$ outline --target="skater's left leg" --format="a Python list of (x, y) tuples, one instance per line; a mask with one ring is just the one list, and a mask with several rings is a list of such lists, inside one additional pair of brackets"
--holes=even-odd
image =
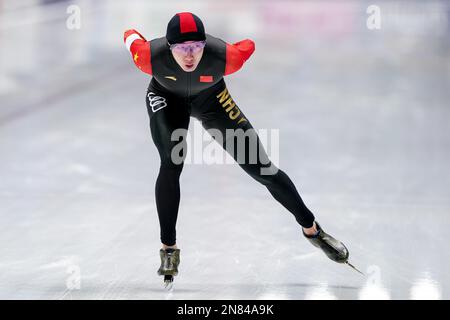
[[(194, 116), (201, 121), (204, 128), (210, 132), (211, 136), (217, 140), (215, 135), (219, 130), (222, 146), (252, 178), (265, 185), (274, 198), (293, 214), (298, 223), (303, 227), (303, 233), (313, 245), (320, 248), (331, 260), (341, 263), (348, 263), (349, 252), (344, 244), (325, 232), (315, 220), (314, 216), (303, 202), (294, 185), (286, 173), (274, 166), (268, 157), (259, 139), (258, 135), (248, 120), (234, 102), (222, 80), (212, 88), (206, 97), (202, 96), (193, 102), (201, 112)], [(227, 136), (227, 129), (237, 132), (241, 130), (237, 135)], [(234, 146), (231, 150), (228, 146), (230, 142)], [(242, 147), (236, 147), (240, 143)], [(216, 132), (211, 131), (213, 128)]]
[[(220, 131), (223, 138), (221, 142), (223, 148), (227, 150), (244, 170), (248, 174), (257, 181), (264, 185), (275, 199), (289, 211), (293, 214), (297, 222), (304, 228), (305, 232), (312, 234), (316, 233), (313, 213), (306, 207), (295, 186), (286, 173), (275, 166), (268, 157), (256, 132), (253, 128), (249, 121), (233, 101), (224, 83), (217, 87), (207, 98), (200, 102), (207, 107), (203, 107), (203, 113), (196, 117), (202, 122), (203, 127), (207, 130), (215, 129)], [(227, 129), (239, 130), (244, 133), (246, 137), (241, 142), (239, 134), (227, 139)], [(236, 146), (231, 153), (229, 146), (231, 142)], [(242, 142), (243, 148), (236, 147)]]

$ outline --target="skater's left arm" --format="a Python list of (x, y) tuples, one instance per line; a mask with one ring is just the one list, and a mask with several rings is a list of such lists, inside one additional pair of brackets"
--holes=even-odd
[(251, 39), (247, 39), (231, 44), (226, 43), (226, 60), (225, 75), (231, 74), (239, 70), (247, 60), (248, 60), (255, 50), (255, 44)]

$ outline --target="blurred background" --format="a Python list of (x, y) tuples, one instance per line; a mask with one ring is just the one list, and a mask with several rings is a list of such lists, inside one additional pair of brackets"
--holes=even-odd
[[(284, 1), (266, 0), (210, 1), (72, 1), (0, 0), (0, 299), (450, 299), (449, 249), (450, 179), (449, 155), (450, 141), (450, 3), (446, 1)], [(159, 228), (154, 197), (154, 184), (159, 170), (159, 156), (150, 136), (145, 99), (149, 76), (138, 71), (123, 43), (123, 31), (134, 27), (149, 40), (165, 35), (167, 23), (176, 12), (191, 11), (202, 19), (207, 32), (230, 43), (249, 38), (256, 42), (256, 51), (241, 70), (225, 79), (232, 96), (255, 128), (279, 129), (280, 141), (279, 166), (292, 178), (303, 199), (326, 230), (347, 244), (352, 262), (366, 273), (364, 277), (345, 266), (333, 263), (306, 241), (292, 215), (277, 203), (264, 188), (244, 173), (237, 165), (186, 165), (181, 177), (181, 198), (177, 235), (181, 256), (180, 275), (176, 278), (174, 291), (163, 290), (162, 279), (155, 274), (159, 264)]]

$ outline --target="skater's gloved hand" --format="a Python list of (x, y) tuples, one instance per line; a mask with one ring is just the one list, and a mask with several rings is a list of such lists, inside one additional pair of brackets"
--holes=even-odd
[(145, 41), (146, 41), (145, 37), (142, 36), (137, 30), (133, 29), (129, 29), (124, 32), (124, 41), (126, 42), (127, 37), (133, 34), (135, 34), (141, 39)]

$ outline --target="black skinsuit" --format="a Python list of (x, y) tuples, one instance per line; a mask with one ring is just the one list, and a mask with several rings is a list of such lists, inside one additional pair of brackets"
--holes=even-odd
[[(223, 76), (227, 74), (227, 64), (232, 63), (228, 50), (232, 49), (229, 44), (217, 38), (207, 35), (207, 42), (202, 58), (194, 72), (184, 72), (173, 57), (165, 37), (152, 40), (148, 43), (151, 49), (151, 65), (153, 77), (148, 88), (146, 100), (152, 138), (158, 150), (161, 161), (159, 173), (156, 183), (155, 195), (161, 230), (161, 240), (163, 244), (170, 246), (176, 244), (176, 223), (180, 199), (180, 188), (179, 179), (184, 164), (173, 162), (171, 156), (172, 148), (184, 139), (172, 142), (171, 137), (173, 131), (177, 129), (188, 129), (191, 116), (199, 120), (206, 130), (217, 129), (226, 137), (226, 129), (242, 129), (247, 132), (250, 138), (245, 140), (245, 156), (238, 151), (230, 153), (235, 160), (239, 159), (239, 164), (252, 178), (266, 186), (272, 196), (294, 215), (298, 223), (304, 227), (311, 227), (315, 217), (305, 205), (290, 178), (281, 170), (275, 167), (270, 161), (258, 137), (251, 124), (229, 95)], [(257, 159), (256, 164), (248, 161), (248, 157), (251, 141), (256, 141), (258, 146)], [(262, 174), (262, 168), (269, 168), (273, 174)], [(225, 143), (231, 139), (223, 139), (223, 141), (217, 140), (226, 149)], [(244, 157), (247, 161), (243, 163), (242, 158), (237, 157)], [(187, 155), (181, 152), (182, 157)], [(238, 141), (235, 136), (234, 142)]]

